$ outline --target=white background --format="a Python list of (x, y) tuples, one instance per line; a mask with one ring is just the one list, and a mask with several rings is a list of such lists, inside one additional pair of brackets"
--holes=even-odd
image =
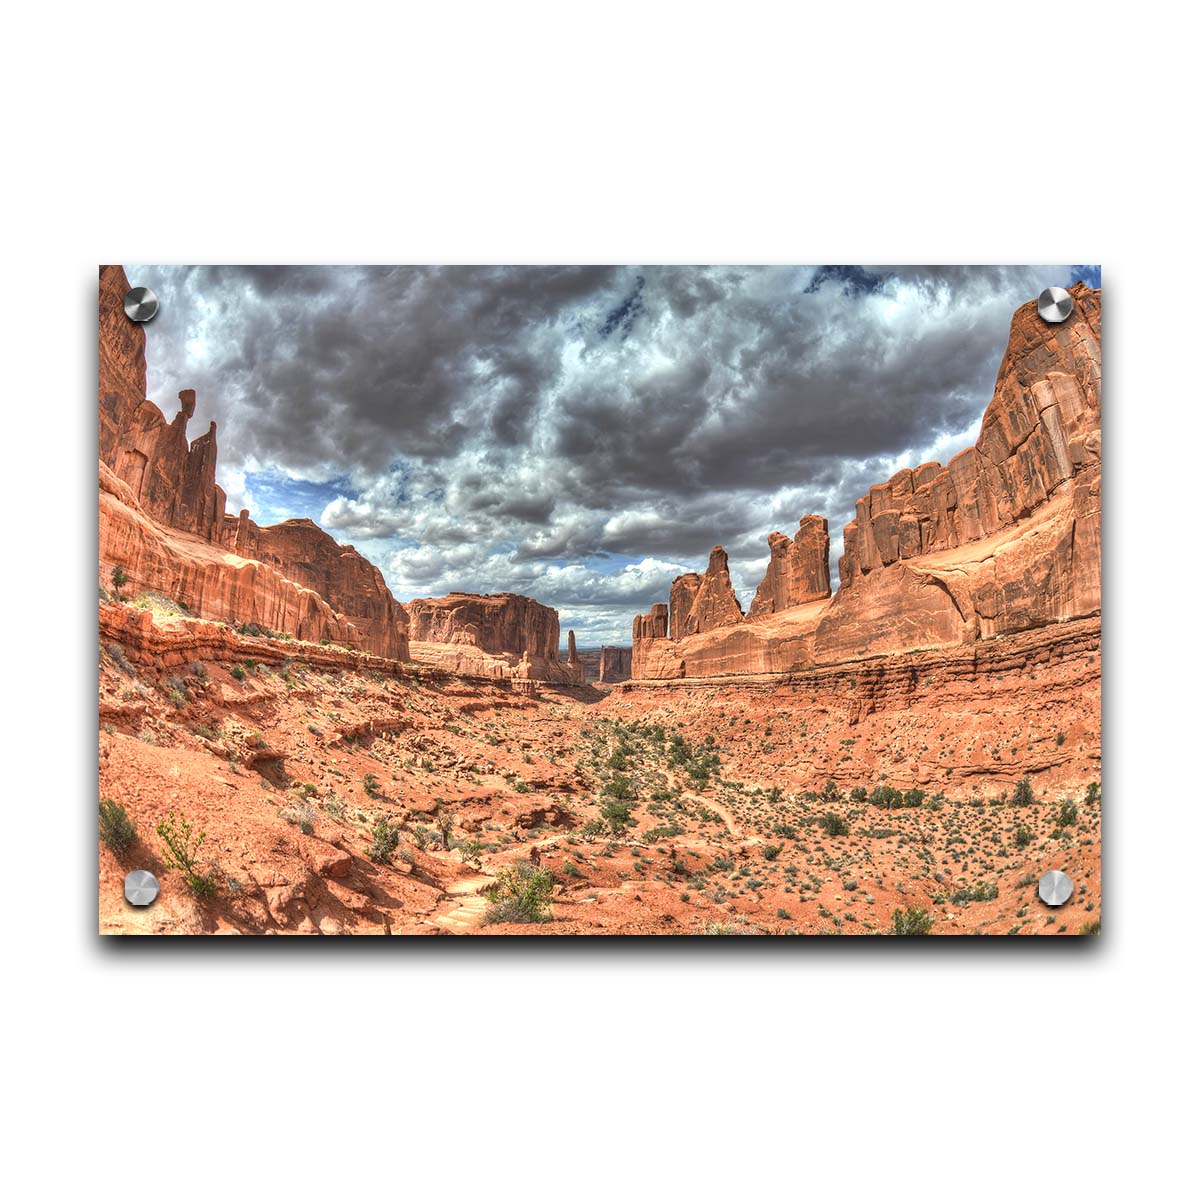
[[(1171, 5), (1009, 5), (523, 4), (451, 5), (161, 3), (25, 6), (7, 14), (3, 72), (7, 276), (3, 290), (6, 791), (3, 815), (8, 1169), (27, 1192), (130, 1196), (435, 1194), (971, 1196), (1178, 1194), (1193, 1112), (1196, 931), (1195, 632), (1196, 504), (1180, 492), (1194, 471), (1196, 380), (1194, 32), (1170, 23)], [(95, 265), (97, 262), (1102, 262), (1106, 305), (1104, 935), (1084, 942), (842, 940), (610, 945), (431, 941), (100, 944), (95, 932)]]

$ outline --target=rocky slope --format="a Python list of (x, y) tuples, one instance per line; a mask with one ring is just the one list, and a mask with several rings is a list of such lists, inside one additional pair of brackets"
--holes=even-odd
[(856, 518), (845, 529), (839, 591), (828, 596), (827, 539), (820, 518), (806, 517), (794, 542), (773, 533), (771, 562), (746, 620), (732, 595), (723, 550), (715, 548), (704, 576), (682, 575), (672, 587), (669, 607), (660, 604), (634, 622), (634, 677), (677, 678), (783, 672), (895, 653), (962, 645), (1094, 615), (1100, 610), (1100, 292), (1076, 284), (1074, 313), (1063, 324), (1045, 324), (1031, 301), (1016, 311), (993, 397), (982, 420), (978, 441), (943, 467), (935, 462), (900, 472), (858, 501)]
[(128, 592), (156, 591), (199, 615), (232, 623), (257, 623), (301, 638), (336, 640), (387, 658), (402, 659), (408, 656), (407, 616), (373, 565), (305, 519), (262, 529), (244, 511), (236, 519), (225, 513), (225, 494), (215, 481), (217, 454), (216, 425), (190, 443), (186, 431), (197, 401), (193, 390), (180, 391), (180, 410), (170, 422), (146, 396), (145, 329), (125, 317), (122, 300), (130, 285), (121, 266), (103, 266), (99, 273), (99, 334), (100, 584), (110, 586), (114, 567), (128, 574)]

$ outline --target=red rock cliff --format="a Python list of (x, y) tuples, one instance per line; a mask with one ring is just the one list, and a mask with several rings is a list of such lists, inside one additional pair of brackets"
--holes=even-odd
[[(216, 426), (189, 444), (186, 427), (195, 410), (195, 391), (180, 391), (180, 410), (169, 424), (157, 406), (146, 399), (145, 328), (124, 316), (123, 299), (130, 285), (121, 266), (103, 266), (99, 273), (99, 454), (101, 465), (100, 540), (103, 578), (117, 565), (130, 574), (132, 589), (159, 591), (186, 605), (196, 615), (232, 623), (253, 622), (301, 637), (325, 637), (360, 647), (383, 658), (408, 658), (407, 619), (403, 607), (390, 595), (379, 570), (350, 547), (343, 547), (308, 519), (260, 529), (244, 511), (239, 520), (225, 515), (225, 494), (215, 481), (217, 455)], [(180, 539), (189, 534), (215, 550), (209, 554)]]
[(845, 528), (839, 592), (828, 597), (827, 535), (821, 518), (805, 517), (795, 542), (772, 534), (770, 565), (745, 622), (727, 604), (697, 607), (706, 585), (710, 596), (721, 596), (712, 559), (706, 576), (682, 576), (671, 589), (670, 637), (653, 615), (634, 619), (633, 677), (671, 678), (744, 673), (774, 673), (886, 654), (966, 644), (1100, 613), (1100, 302), (1100, 292), (1076, 283), (1074, 313), (1059, 325), (1042, 322), (1034, 300), (1019, 308), (977, 442), (943, 467), (935, 462), (900, 472), (857, 502), (856, 518)]
[(806, 515), (802, 519), (794, 541), (777, 531), (768, 536), (771, 558), (766, 574), (755, 595), (748, 616), (752, 620), (817, 600), (827, 599), (830, 595), (829, 551), (830, 545), (827, 520), (815, 515)]

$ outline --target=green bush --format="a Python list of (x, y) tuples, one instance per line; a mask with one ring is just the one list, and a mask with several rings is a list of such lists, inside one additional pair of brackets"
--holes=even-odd
[(111, 580), (116, 598), (120, 600), (120, 590), (129, 579), (129, 574), (119, 565), (113, 567), (111, 574)]
[(186, 883), (197, 897), (202, 898), (213, 895), (216, 891), (217, 881), (211, 873), (197, 871), (198, 853), (207, 836), (205, 831), (193, 832), (192, 824), (179, 817), (172, 811), (165, 820), (159, 822), (156, 828), (157, 834), (163, 845), (163, 859), (168, 868), (179, 869), (184, 873)]
[(633, 788), (628, 779), (620, 775), (616, 775), (602, 788), (602, 794), (613, 797), (618, 800), (625, 801), (632, 799), (634, 792)]
[(890, 809), (901, 807), (905, 795), (897, 789), (889, 785), (878, 785), (870, 795), (870, 803), (876, 806)]
[(1093, 781), (1087, 785), (1085, 800), (1089, 804), (1101, 804), (1101, 785), (1097, 782)]
[(243, 681), (246, 677), (246, 671), (244, 667), (239, 664), (231, 668), (231, 674), (233, 678), (239, 681)]
[(1034, 841), (1034, 836), (1030, 828), (1025, 825), (1019, 825), (1015, 832), (1015, 844), (1020, 848), (1024, 848), (1030, 845)]
[(993, 882), (982, 881), (963, 887), (954, 892), (950, 898), (953, 903), (961, 905), (974, 901), (980, 901), (994, 899), (998, 897), (998, 886)]
[(1026, 776), (1015, 786), (1010, 804), (1016, 806), (1027, 806), (1035, 803), (1034, 793), (1030, 777)]
[(826, 834), (838, 837), (848, 835), (850, 830), (849, 823), (841, 815), (831, 812), (825, 812), (820, 815), (819, 820), (820, 825)]
[(897, 936), (913, 936), (930, 934), (933, 921), (930, 911), (916, 906), (911, 906), (905, 909), (894, 909), (892, 917), (893, 934)]
[(101, 840), (117, 855), (122, 854), (137, 838), (136, 827), (121, 804), (110, 800), (100, 800), (99, 805), (99, 832)]
[(614, 836), (618, 836), (635, 822), (632, 815), (633, 805), (626, 800), (618, 799), (611, 799), (602, 804), (600, 808), (600, 818)]
[(1056, 820), (1057, 825), (1061, 828), (1076, 824), (1078, 820), (1078, 809), (1076, 804), (1070, 800), (1065, 800), (1060, 805)]
[(487, 891), (488, 905), (484, 915), (484, 923), (543, 923), (551, 920), (550, 902), (555, 880), (549, 870), (522, 861), (514, 866), (503, 869)]
[(367, 852), (369, 857), (376, 862), (390, 864), (400, 841), (400, 828), (391, 825), (385, 816), (379, 816), (372, 827), (372, 842)]
[(765, 844), (762, 849), (763, 858), (769, 861), (773, 861), (777, 859), (783, 848), (782, 844), (777, 845)]

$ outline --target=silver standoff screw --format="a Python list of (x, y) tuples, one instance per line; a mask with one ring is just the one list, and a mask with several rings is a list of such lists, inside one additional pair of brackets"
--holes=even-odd
[(1068, 875), (1061, 871), (1053, 870), (1047, 872), (1041, 877), (1038, 888), (1040, 899), (1049, 906), (1056, 907), (1063, 905), (1072, 895), (1074, 888), (1073, 882)]
[(128, 903), (135, 906), (142, 907), (152, 904), (159, 894), (160, 888), (157, 879), (151, 872), (144, 870), (136, 870), (125, 876), (124, 887), (125, 897)]
[(124, 301), (124, 311), (129, 319), (135, 322), (142, 323), (149, 321), (157, 314), (159, 307), (159, 301), (154, 292), (148, 288), (142, 287), (137, 287), (130, 290), (126, 295)]
[(1073, 297), (1065, 290), (1059, 287), (1048, 287), (1041, 292), (1038, 301), (1038, 311), (1041, 318), (1048, 323), (1059, 323), (1067, 319), (1073, 311), (1074, 305)]

